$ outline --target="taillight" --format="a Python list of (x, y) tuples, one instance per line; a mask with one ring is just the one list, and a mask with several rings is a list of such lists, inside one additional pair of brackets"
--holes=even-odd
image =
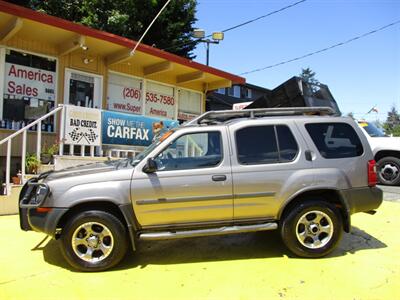
[(368, 163), (368, 184), (371, 188), (372, 187), (376, 186), (377, 182), (376, 161), (375, 163), (375, 160), (369, 160)]

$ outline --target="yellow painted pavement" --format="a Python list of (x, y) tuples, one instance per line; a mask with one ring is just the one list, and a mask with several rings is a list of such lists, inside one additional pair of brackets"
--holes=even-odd
[(345, 234), (339, 247), (328, 257), (321, 259), (303, 259), (292, 257), (282, 244), (277, 232), (263, 232), (248, 234), (155, 242), (142, 242), (136, 255), (131, 254), (115, 269), (100, 273), (79, 273), (69, 269), (58, 249), (58, 243), (52, 240), (39, 244), (45, 235), (32, 232), (24, 232), (19, 229), (18, 216), (0, 216), (0, 299), (140, 299), (306, 299), (357, 299), (382, 299), (393, 300), (400, 299), (400, 203), (384, 202), (376, 215), (357, 214), (352, 217), (353, 229), (352, 234)]

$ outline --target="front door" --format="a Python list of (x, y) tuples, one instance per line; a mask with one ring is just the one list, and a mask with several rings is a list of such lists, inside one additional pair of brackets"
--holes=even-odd
[(230, 222), (233, 217), (232, 184), (229, 150), (222, 145), (227, 145), (227, 137), (225, 132), (217, 130), (213, 131), (208, 131), (188, 133), (178, 137), (154, 158), (157, 164), (157, 169), (155, 173), (147, 174), (139, 170), (135, 170), (132, 181), (131, 190), (131, 196), (138, 221), (143, 227), (164, 225), (168, 226), (214, 222)]

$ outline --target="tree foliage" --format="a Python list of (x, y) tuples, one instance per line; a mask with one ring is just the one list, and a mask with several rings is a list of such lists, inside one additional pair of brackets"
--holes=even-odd
[(386, 121), (383, 125), (383, 126), (385, 130), (386, 134), (390, 134), (394, 136), (400, 136), (400, 115), (395, 105), (393, 105), (391, 109), (388, 113), (388, 115)]
[(308, 67), (305, 69), (302, 68), (302, 71), (300, 75), (299, 75), (303, 80), (305, 82), (310, 84), (314, 84), (317, 85), (321, 83), (315, 78), (316, 74), (315, 72), (311, 70), (312, 69)]
[[(138, 40), (165, 3), (166, 0), (55, 0), (40, 1), (42, 0), (13, 0), (15, 4), (23, 5), (33, 9), (39, 11), (97, 29), (112, 33), (135, 40)], [(193, 30), (193, 25), (196, 20), (195, 16), (197, 0), (172, 0), (153, 25), (145, 37), (143, 43), (162, 49), (168, 48), (169, 52), (192, 59), (195, 58), (191, 51), (195, 48), (195, 43), (191, 42), (191, 34)]]

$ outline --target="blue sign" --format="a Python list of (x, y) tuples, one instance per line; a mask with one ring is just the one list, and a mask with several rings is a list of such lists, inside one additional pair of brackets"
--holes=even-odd
[(107, 111), (102, 111), (102, 144), (126, 145), (141, 146), (149, 146), (155, 138), (169, 130), (179, 125), (178, 121), (170, 120), (163, 120), (150, 117)]

